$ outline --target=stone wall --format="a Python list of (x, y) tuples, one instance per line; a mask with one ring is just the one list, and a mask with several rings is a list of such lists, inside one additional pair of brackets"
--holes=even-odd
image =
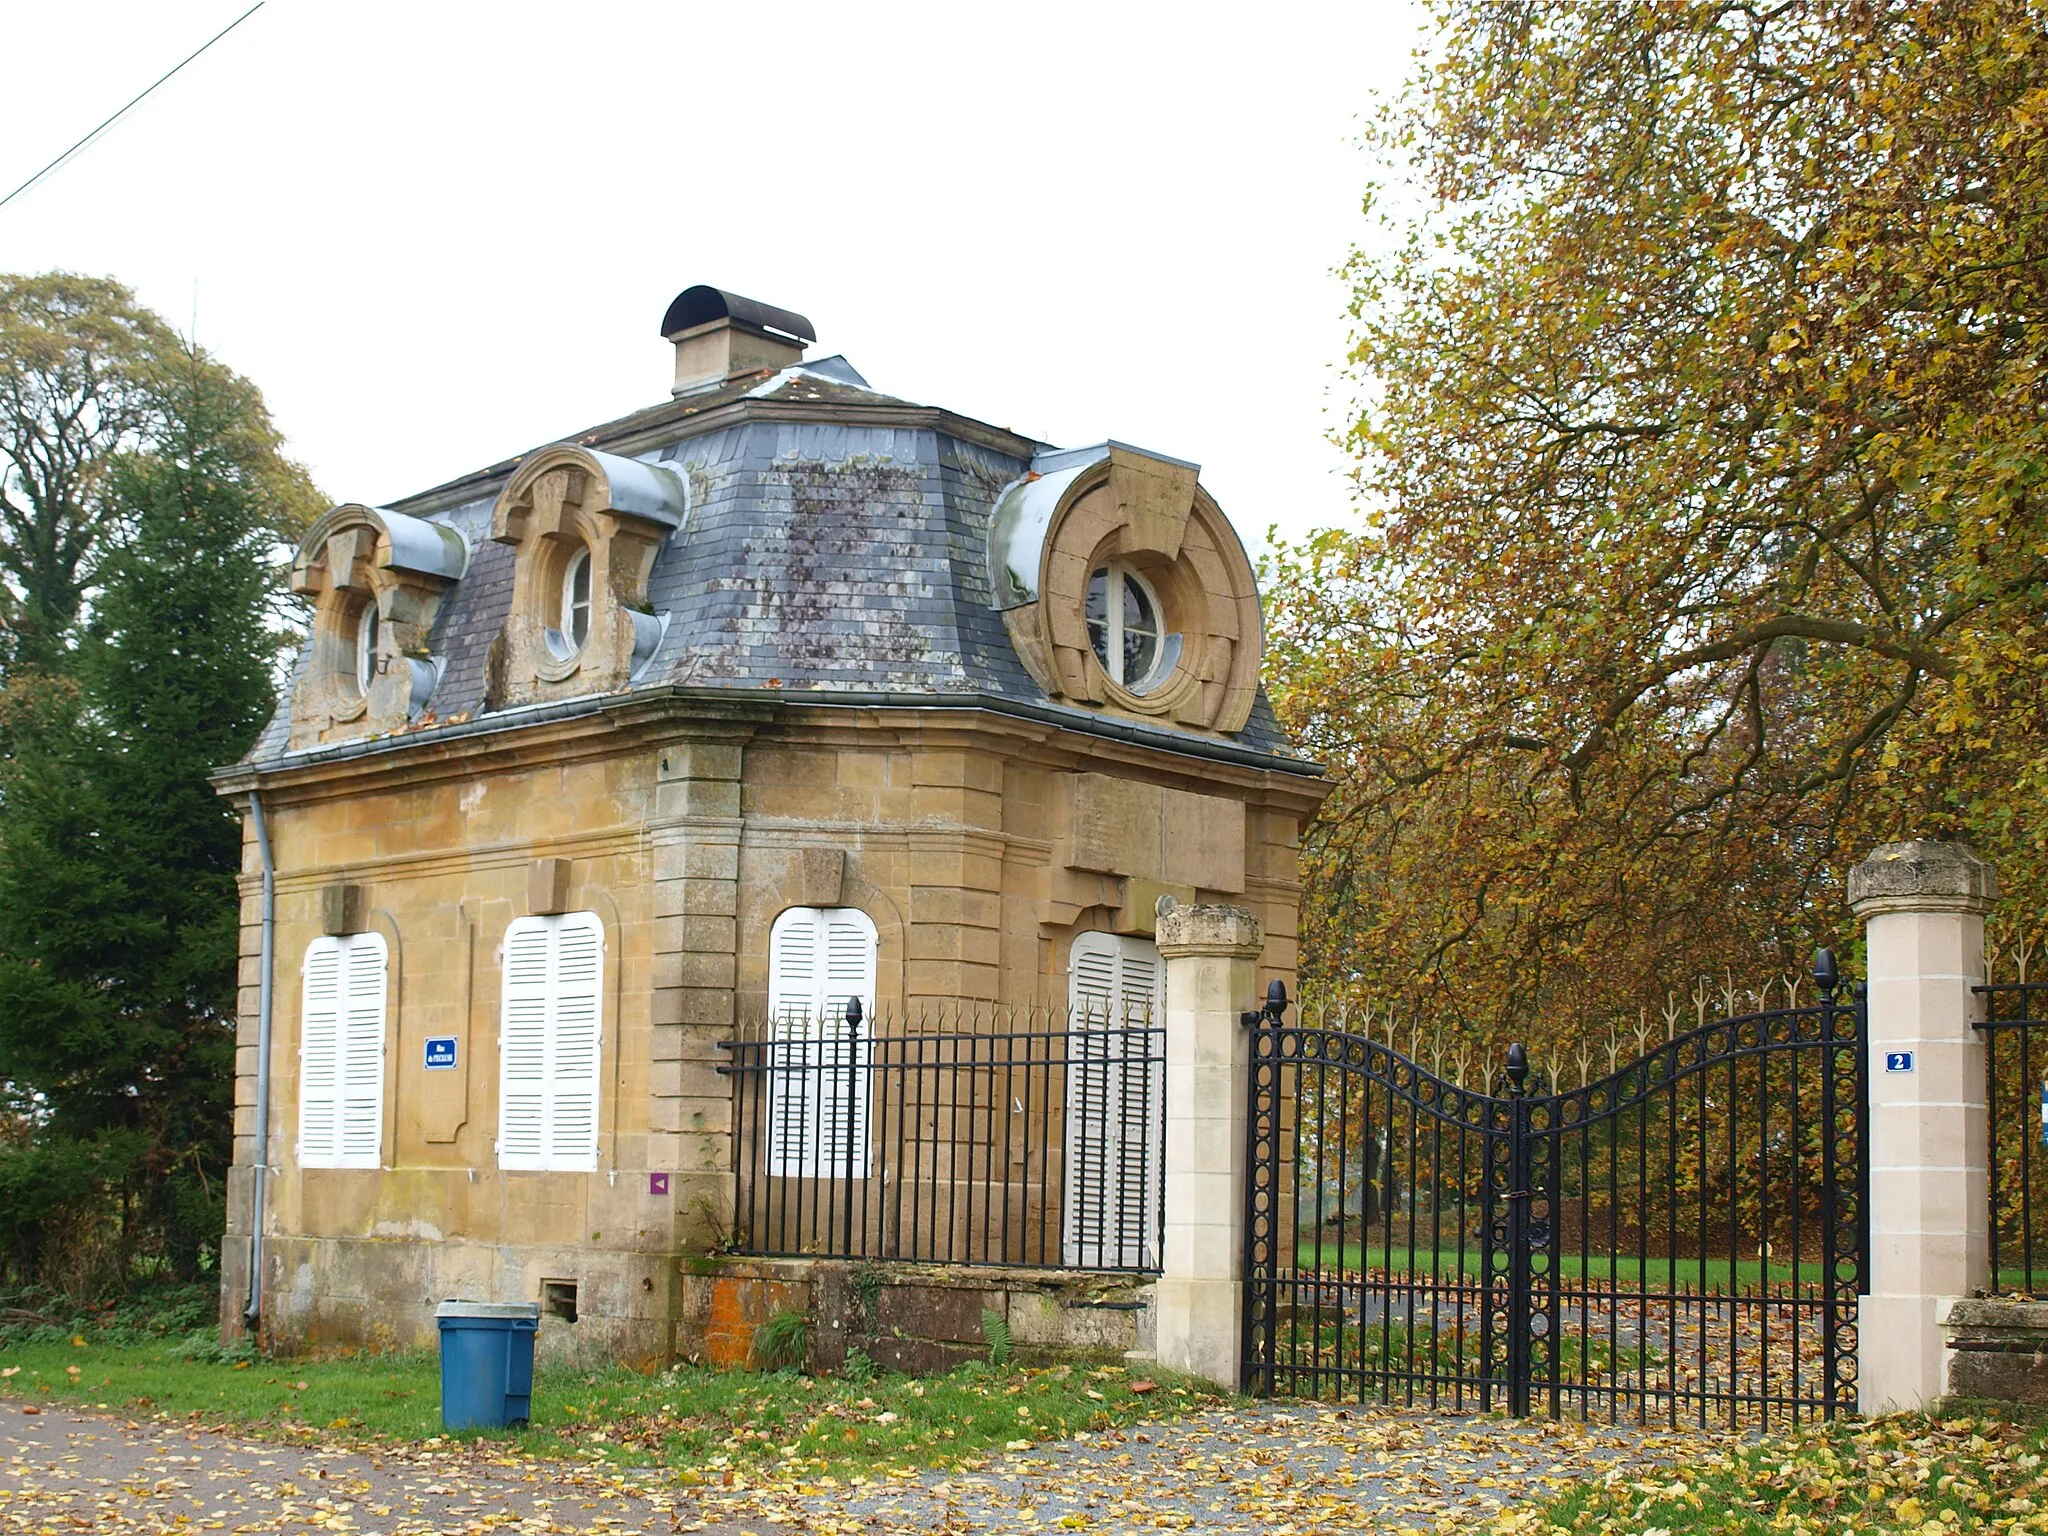
[[(653, 817), (654, 753), (648, 745), (596, 754), (557, 739), (501, 753), (488, 773), (441, 754), (398, 773), (323, 776), (265, 790), (278, 877), (262, 1340), (276, 1349), (423, 1345), (433, 1340), (433, 1306), (441, 1299), (538, 1300), (544, 1279), (574, 1282), (590, 1351), (646, 1361), (667, 1355), (671, 1304), (665, 1259), (676, 1247), (674, 1202), (650, 1192), (650, 990), (654, 935), (646, 823)], [(527, 912), (534, 859), (567, 859), (569, 908), (600, 915), (606, 947), (598, 1174), (502, 1171), (496, 1161), (500, 944), (508, 924)], [(382, 934), (390, 951), (381, 1165), (373, 1169), (299, 1168), (296, 1156), (302, 964), (308, 945), (325, 931), (322, 894), (338, 882), (360, 887), (361, 928)], [(254, 1158), (256, 924), (246, 921), (234, 1179), (222, 1324), (237, 1330), (246, 1283), (248, 1169)], [(424, 1041), (431, 1035), (458, 1040), (455, 1071), (424, 1071)]]
[(754, 1364), (754, 1335), (778, 1311), (797, 1311), (809, 1320), (807, 1367), (818, 1371), (840, 1372), (855, 1349), (884, 1370), (920, 1373), (942, 1371), (991, 1354), (985, 1314), (994, 1313), (1008, 1326), (1013, 1358), (1029, 1365), (1094, 1359), (1121, 1362), (1129, 1351), (1150, 1349), (1150, 1285), (1135, 1277), (1005, 1269), (961, 1268), (815, 1260), (768, 1261), (723, 1257), (691, 1261), (684, 1274), (677, 1340), (679, 1358), (723, 1368)]
[[(279, 1350), (430, 1343), (438, 1300), (538, 1301), (545, 1281), (577, 1286), (578, 1323), (543, 1329), (542, 1352), (653, 1361), (677, 1356), (697, 1326), (680, 1260), (722, 1247), (732, 1232), (732, 1094), (721, 1043), (764, 1008), (770, 925), (790, 905), (857, 905), (876, 922), (879, 1004), (888, 1009), (928, 1000), (1065, 1001), (1068, 947), (1081, 930), (1151, 934), (1159, 895), (1249, 906), (1268, 934), (1257, 981), (1294, 980), (1298, 828), (1321, 799), (1320, 780), (1113, 742), (990, 713), (764, 704), (742, 697), (729, 707), (640, 701), (583, 717), (266, 771), (262, 782), (278, 874), (271, 1110), (262, 1284), (264, 1343)], [(599, 1159), (594, 1173), (502, 1172), (495, 1159), (500, 946), (508, 924), (527, 911), (534, 860), (567, 860), (569, 908), (602, 916), (607, 948)], [(383, 1166), (376, 1169), (300, 1169), (295, 1159), (301, 964), (323, 928), (323, 893), (339, 882), (361, 887), (362, 922), (386, 936), (391, 958)], [(252, 841), (245, 854), (235, 1164), (224, 1267), (223, 1329), (238, 1332), (246, 1292), (256, 1059), (259, 861)], [(458, 1038), (457, 1071), (423, 1071), (427, 1036)], [(971, 1351), (978, 1338), (923, 1341)]]

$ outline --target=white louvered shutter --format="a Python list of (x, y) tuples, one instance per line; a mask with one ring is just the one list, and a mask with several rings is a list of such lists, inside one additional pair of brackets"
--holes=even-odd
[(1064, 1262), (1074, 1266), (1156, 1269), (1164, 1145), (1164, 1076), (1161, 1045), (1163, 962), (1150, 940), (1097, 933), (1079, 934), (1071, 951), (1063, 1222)]
[(501, 1052), (499, 1162), (507, 1170), (593, 1171), (596, 1167), (600, 1093), (604, 941), (601, 920), (591, 912), (519, 919), (508, 928), (504, 944), (500, 1048)]
[(506, 1169), (538, 1169), (545, 1166), (546, 1067), (551, 936), (546, 919), (528, 918), (512, 923), (505, 936), (502, 967), (499, 1163)]
[(304, 963), (300, 1039), (300, 1113), (298, 1158), (302, 1167), (335, 1167), (338, 1154), (340, 1112), (342, 951), (338, 938), (322, 937), (309, 946)]
[(1111, 1018), (1117, 992), (1120, 946), (1114, 935), (1090, 932), (1077, 937), (1072, 948), (1070, 963), (1070, 1010), (1091, 1022), (1107, 1023)]
[(303, 982), (300, 1049), (300, 1120), (298, 1158), (302, 1167), (375, 1169), (381, 1162), (387, 1009), (388, 953), (383, 936), (374, 933), (316, 939), (307, 949)]
[[(857, 909), (828, 909), (819, 914), (823, 940), (822, 990), (818, 1015), (821, 1022), (820, 1064), (822, 1069), (818, 1096), (817, 1131), (821, 1172), (832, 1177), (867, 1177), (870, 1166), (868, 1116), (870, 1098), (876, 935), (871, 919)], [(861, 998), (863, 1018), (857, 1028), (846, 1021), (846, 1004), (853, 996)]]
[(1125, 937), (1119, 963), (1118, 1015), (1129, 1032), (1120, 1037), (1111, 1189), (1124, 1235), (1120, 1244), (1122, 1267), (1157, 1269), (1164, 1166), (1164, 962), (1152, 941)]
[(597, 1160), (601, 1002), (604, 949), (601, 921), (593, 914), (571, 914), (556, 920), (552, 1025), (547, 1124), (547, 1166), (557, 1169), (595, 1170)]
[[(794, 908), (782, 913), (771, 930), (768, 1123), (768, 1173), (778, 1177), (866, 1177), (871, 1167), (869, 1115), (877, 935), (871, 920), (856, 908)], [(846, 1004), (858, 996), (865, 1017), (857, 1027), (846, 1022)]]
[(811, 1134), (816, 1119), (811, 1026), (820, 988), (819, 967), (822, 935), (818, 909), (796, 908), (780, 914), (771, 932), (768, 1067), (768, 1171), (772, 1177), (804, 1176), (813, 1172)]
[(343, 941), (345, 972), (341, 993), (341, 1042), (339, 1163), (346, 1168), (375, 1168), (380, 1165), (383, 1127), (382, 1104), (385, 1073), (387, 946), (381, 934), (356, 934)]

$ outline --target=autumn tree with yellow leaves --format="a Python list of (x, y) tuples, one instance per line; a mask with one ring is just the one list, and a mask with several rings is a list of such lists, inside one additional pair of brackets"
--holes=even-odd
[(2048, 913), (2048, 7), (2021, 0), (1798, 0), (1762, 5), (1676, 0), (1434, 0), (1432, 42), (1405, 94), (1372, 119), (1370, 145), (1392, 172), (1367, 203), (1378, 233), (1353, 259), (1361, 528), (1282, 547), (1271, 569), (1274, 694), (1284, 716), (1340, 783), (1305, 850), (1309, 972), (1431, 1022), (1555, 1042), (1650, 1008), (1704, 974), (1746, 981), (1803, 969), (1816, 942), (1854, 943), (1843, 877), (1875, 843), (1921, 834), (1966, 837), (1998, 866), (2014, 921)]

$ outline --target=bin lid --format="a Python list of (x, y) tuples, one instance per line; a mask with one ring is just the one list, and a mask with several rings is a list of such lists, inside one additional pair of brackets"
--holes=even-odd
[(437, 1318), (485, 1318), (538, 1320), (541, 1310), (539, 1303), (504, 1303), (463, 1301), (450, 1299), (439, 1303), (436, 1313)]

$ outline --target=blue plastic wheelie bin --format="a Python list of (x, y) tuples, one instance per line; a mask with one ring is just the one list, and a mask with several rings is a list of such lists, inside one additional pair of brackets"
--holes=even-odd
[(449, 1430), (521, 1428), (530, 1420), (534, 1351), (540, 1312), (539, 1304), (448, 1301), (438, 1306), (443, 1424)]

